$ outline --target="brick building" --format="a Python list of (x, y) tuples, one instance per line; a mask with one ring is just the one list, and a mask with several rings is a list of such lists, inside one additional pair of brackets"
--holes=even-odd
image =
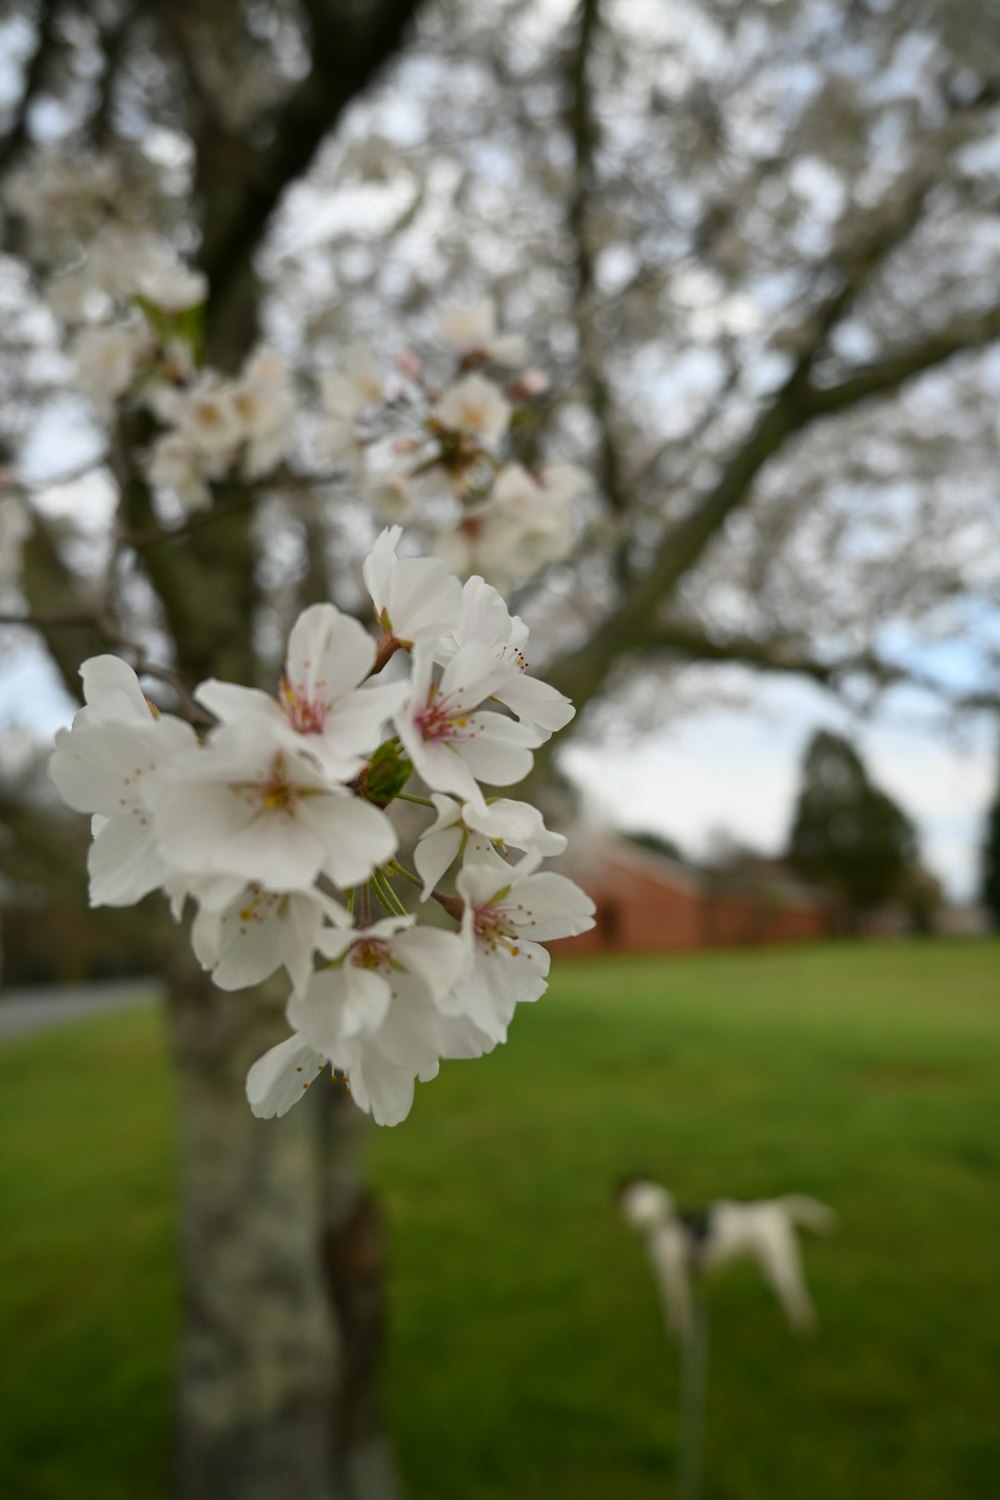
[(566, 942), (566, 952), (578, 957), (597, 952), (649, 953), (768, 943), (779, 944), (821, 939), (835, 934), (839, 927), (836, 900), (825, 891), (799, 883), (773, 868), (760, 868), (751, 874), (723, 875), (700, 871), (620, 838), (578, 836), (571, 844), (571, 852), (553, 866), (577, 881), (596, 902), (596, 924), (590, 932)]

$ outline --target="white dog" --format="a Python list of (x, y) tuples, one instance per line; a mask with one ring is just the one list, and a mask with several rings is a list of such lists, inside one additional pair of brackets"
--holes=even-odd
[(795, 1226), (802, 1225), (819, 1232), (829, 1231), (837, 1221), (834, 1211), (813, 1198), (797, 1195), (751, 1203), (720, 1200), (695, 1213), (678, 1212), (671, 1194), (661, 1186), (645, 1179), (633, 1179), (622, 1186), (618, 1198), (625, 1221), (643, 1234), (663, 1300), (668, 1330), (683, 1338), (691, 1328), (692, 1288), (696, 1278), (730, 1261), (746, 1257), (757, 1262), (766, 1282), (770, 1285), (794, 1330), (803, 1332), (815, 1324), (815, 1314), (803, 1274)]

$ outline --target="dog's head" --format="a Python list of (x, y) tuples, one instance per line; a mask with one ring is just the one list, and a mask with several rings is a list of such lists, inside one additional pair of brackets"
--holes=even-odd
[(638, 1230), (647, 1230), (668, 1221), (673, 1213), (673, 1197), (665, 1188), (645, 1178), (632, 1177), (620, 1183), (617, 1195), (618, 1204), (623, 1217), (630, 1226)]

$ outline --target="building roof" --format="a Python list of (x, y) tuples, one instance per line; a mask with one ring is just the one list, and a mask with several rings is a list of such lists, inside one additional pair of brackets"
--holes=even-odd
[(633, 842), (627, 838), (608, 831), (579, 830), (575, 835), (571, 833), (569, 850), (558, 862), (560, 868), (571, 874), (584, 885), (609, 867), (633, 871), (666, 888), (693, 897), (706, 897), (722, 882), (730, 893), (767, 891), (779, 896), (788, 903), (809, 906), (827, 906), (836, 898), (826, 889), (801, 882), (777, 869), (767, 873), (738, 872), (720, 875), (697, 868)]

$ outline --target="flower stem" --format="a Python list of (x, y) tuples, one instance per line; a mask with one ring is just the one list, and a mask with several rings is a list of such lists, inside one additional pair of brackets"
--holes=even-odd
[(376, 657), (371, 670), (370, 676), (377, 675), (400, 647), (402, 643), (389, 632), (384, 631), (377, 642)]
[(386, 867), (395, 875), (405, 879), (415, 886), (422, 887), (423, 883), (419, 877), (401, 865), (398, 860), (392, 859)]
[(406, 916), (407, 912), (401, 901), (389, 882), (385, 872), (376, 871), (372, 874), (372, 879), (376, 893), (386, 910), (391, 914)]

